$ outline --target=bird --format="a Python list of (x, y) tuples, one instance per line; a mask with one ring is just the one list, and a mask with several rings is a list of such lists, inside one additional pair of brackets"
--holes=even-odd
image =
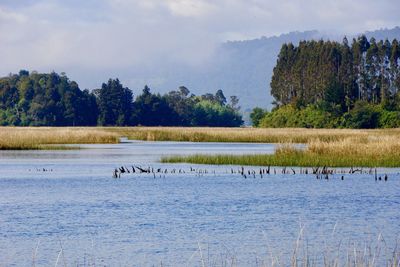
[(149, 173), (149, 170), (146, 170), (141, 168), (137, 166), (135, 167), (142, 173)]
[(118, 170), (116, 167), (113, 173), (113, 178), (118, 178)]

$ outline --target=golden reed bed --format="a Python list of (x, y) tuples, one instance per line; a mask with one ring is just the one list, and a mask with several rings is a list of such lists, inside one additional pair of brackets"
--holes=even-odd
[[(359, 130), (343, 129), (312, 129), (290, 128), (277, 129), (243, 128), (209, 128), (205, 127), (199, 128), (173, 127), (0, 127), (0, 149), (53, 149), (61, 147), (53, 145), (93, 143), (117, 143), (120, 137), (126, 136), (130, 139), (153, 141), (181, 141), (204, 142), (243, 142), (266, 143), (278, 143), (282, 144), (275, 155), (241, 156), (214, 156), (178, 157), (163, 160), (170, 162), (179, 162), (184, 161), (196, 163), (221, 164), (307, 166), (325, 165), (330, 166), (339, 166), (400, 167), (400, 129)], [(294, 142), (307, 144), (307, 148), (303, 151), (293, 147)]]
[(117, 132), (132, 139), (155, 141), (181, 141), (204, 142), (243, 142), (266, 143), (307, 143), (312, 140), (331, 141), (341, 140), (346, 137), (365, 137), (369, 135), (398, 135), (400, 138), (400, 130), (360, 130), (338, 129), (314, 129), (292, 128), (212, 128), (202, 127), (198, 128), (190, 127), (130, 127), (126, 128), (109, 128), (109, 130)]
[(74, 144), (103, 143), (117, 143), (119, 139), (118, 134), (106, 131), (104, 129), (90, 128), (73, 128), (67, 127), (63, 128), (53, 127), (0, 127), (0, 150), (48, 149), (59, 149), (64, 147), (56, 146), (53, 145)]

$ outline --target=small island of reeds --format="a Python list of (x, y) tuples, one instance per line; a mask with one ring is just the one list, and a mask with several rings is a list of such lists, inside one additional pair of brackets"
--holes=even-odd
[[(203, 155), (175, 156), (162, 158), (161, 162), (168, 163), (173, 163), (184, 162), (196, 164), (239, 165), (274, 166), (290, 166), (313, 167), (321, 166), (338, 167), (400, 167), (400, 131), (395, 129), (389, 130), (321, 130), (299, 129), (264, 129), (264, 138), (269, 140), (270, 143), (280, 143), (277, 148), (274, 154), (252, 154), (250, 150), (247, 155)], [(250, 136), (258, 140), (257, 131), (255, 130)], [(301, 143), (306, 144), (305, 148), (300, 148), (294, 145)], [(229, 131), (225, 134), (229, 135)]]

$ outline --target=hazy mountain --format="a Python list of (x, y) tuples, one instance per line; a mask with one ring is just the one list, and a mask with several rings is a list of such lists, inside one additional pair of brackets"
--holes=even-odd
[[(219, 89), (223, 90), (227, 98), (231, 95), (239, 96), (242, 112), (258, 106), (266, 108), (270, 108), (273, 100), (270, 94), (269, 84), (279, 51), (283, 43), (291, 42), (297, 44), (300, 40), (323, 39), (328, 39), (341, 41), (344, 36), (331, 36), (315, 31), (306, 31), (304, 32), (293, 32), (272, 37), (263, 37), (258, 39), (241, 41), (232, 41), (224, 43), (217, 49), (214, 57), (203, 66), (199, 67), (177, 66), (171, 66), (167, 68), (156, 70), (149, 70), (150, 74), (146, 71), (141, 70), (141, 74), (135, 73), (135, 77), (142, 77), (143, 80), (134, 82), (142, 83), (146, 82), (156, 91), (165, 92), (176, 88), (181, 85), (187, 86), (193, 93), (198, 94), (209, 92), (214, 92)], [(391, 39), (396, 38), (400, 39), (400, 27), (392, 29), (384, 29), (365, 33), (368, 38), (374, 36), (377, 40), (386, 38)], [(356, 36), (348, 36), (349, 41)]]
[[(194, 67), (173, 64), (167, 68), (160, 66), (156, 69), (154, 67), (148, 70), (143, 70), (131, 71), (131, 77), (141, 77), (141, 80), (130, 80), (131, 87), (139, 89), (142, 84), (147, 83), (154, 91), (165, 92), (175, 89), (180, 85), (184, 85), (197, 95), (210, 92), (215, 92), (221, 88), (228, 100), (230, 96), (235, 95), (239, 97), (242, 111), (248, 110), (258, 106), (266, 108), (270, 106), (272, 99), (269, 92), (269, 85), (273, 68), (276, 62), (276, 58), (283, 43), (288, 42), (298, 43), (300, 40), (319, 39), (326, 36), (316, 31), (307, 31), (305, 32), (293, 32), (272, 37), (263, 37), (258, 39), (242, 41), (232, 41), (224, 43), (219, 46), (211, 60), (201, 66)], [(135, 95), (139, 92), (134, 90)]]
[[(272, 100), (269, 85), (272, 74), (272, 70), (276, 63), (278, 53), (283, 43), (288, 42), (298, 43), (301, 40), (318, 39), (324, 36), (316, 31), (307, 31), (305, 32), (294, 32), (270, 38), (263, 37), (259, 39), (243, 41), (235, 41), (222, 44), (217, 53), (214, 64), (217, 66), (213, 71), (196, 77), (199, 82), (203, 82), (202, 86), (209, 89), (214, 88), (222, 89), (226, 95), (238, 95), (243, 111), (256, 106), (267, 107), (271, 104)], [(190, 81), (193, 83), (193, 87), (197, 87), (194, 81)]]
[(373, 31), (368, 31), (364, 33), (369, 40), (372, 36), (373, 37), (377, 40), (383, 40), (387, 39), (391, 40), (395, 39), (395, 38), (399, 40), (400, 36), (400, 27), (396, 27), (392, 29), (384, 29)]

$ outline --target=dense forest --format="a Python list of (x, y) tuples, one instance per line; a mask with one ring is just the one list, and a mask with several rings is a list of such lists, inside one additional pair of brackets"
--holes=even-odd
[(275, 99), (274, 103), (275, 107), (270, 113), (259, 109), (254, 109), (251, 118), (255, 126), (270, 127), (336, 127), (359, 128), (400, 127), (400, 48), (397, 40), (390, 41), (377, 41), (372, 37), (369, 41), (364, 35), (352, 40), (351, 46), (345, 37), (342, 43), (330, 41), (301, 41), (297, 47), (290, 43), (283, 45), (280, 51), (271, 82), (271, 93)]
[(151, 126), (224, 126), (229, 127), (240, 126), (243, 122), (239, 110), (237, 97), (231, 95), (229, 103), (220, 89), (214, 94), (208, 94), (197, 96), (193, 94), (184, 86), (163, 95), (152, 93), (149, 87), (145, 86), (141, 94), (134, 99), (132, 91), (128, 88), (123, 86), (118, 79), (111, 79), (102, 84), (101, 88), (92, 90), (81, 90), (76, 82), (70, 81), (64, 73), (58, 74), (54, 72), (46, 74), (22, 70), (17, 74), (11, 74), (7, 77), (0, 78), (0, 125), (25, 126), (132, 126), (136, 125)]

